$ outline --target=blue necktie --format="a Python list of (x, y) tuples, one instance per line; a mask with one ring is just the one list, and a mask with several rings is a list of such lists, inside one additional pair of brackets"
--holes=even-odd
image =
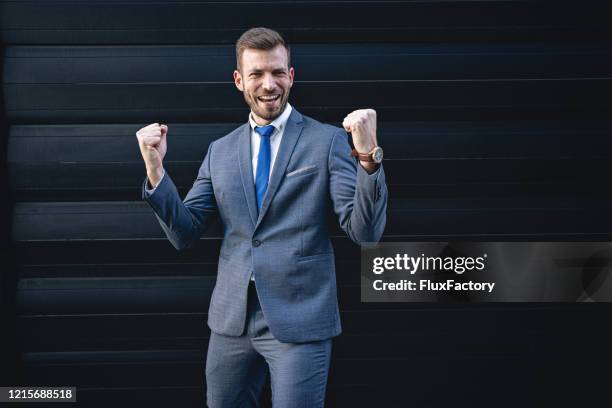
[(267, 190), (270, 171), (271, 157), (270, 137), (274, 131), (274, 127), (271, 125), (266, 125), (268, 126), (255, 127), (255, 131), (261, 136), (260, 140), (257, 164), (255, 179), (255, 186), (257, 198), (258, 209), (261, 210), (266, 190)]

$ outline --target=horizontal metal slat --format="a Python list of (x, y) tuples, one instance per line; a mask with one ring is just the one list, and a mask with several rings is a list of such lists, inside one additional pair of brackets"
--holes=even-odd
[[(30, 2), (5, 1), (1, 4), (0, 25), (3, 30), (3, 41), (10, 43), (76, 44), (125, 43), (157, 44), (162, 43), (232, 43), (249, 27), (258, 26), (270, 15), (276, 15), (274, 27), (284, 32), (292, 43), (307, 42), (387, 41), (390, 37), (400, 41), (438, 41), (469, 40), (496, 41), (546, 39), (571, 39), (599, 38), (609, 33), (604, 5), (595, 1), (586, 1), (579, 7), (569, 4), (556, 4), (554, 10), (544, 4), (516, 1), (459, 1), (447, 2), (425, 1), (346, 2), (338, 1), (275, 2), (241, 2), (241, 19), (234, 18), (234, 3), (185, 1), (180, 3), (170, 1), (142, 2), (72, 2), (39, 0)], [(345, 14), (350, 6), (351, 19), (337, 18)]]

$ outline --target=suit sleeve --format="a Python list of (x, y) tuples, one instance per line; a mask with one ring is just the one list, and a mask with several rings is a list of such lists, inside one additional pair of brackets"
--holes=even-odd
[(210, 158), (213, 143), (211, 143), (205, 158), (199, 170), (198, 175), (185, 199), (181, 200), (175, 185), (167, 171), (152, 193), (147, 190), (146, 178), (142, 188), (142, 197), (152, 208), (163, 230), (174, 247), (179, 250), (189, 247), (201, 236), (203, 232), (217, 214), (217, 209), (210, 172)]
[(348, 136), (344, 131), (338, 130), (334, 135), (329, 154), (328, 164), (330, 175), (330, 193), (334, 211), (338, 217), (340, 226), (352, 241), (358, 244), (365, 242), (378, 242), (382, 236), (385, 227), (388, 193), (385, 180), (384, 170), (382, 165), (372, 174), (368, 174), (351, 154), (351, 149), (348, 142)]

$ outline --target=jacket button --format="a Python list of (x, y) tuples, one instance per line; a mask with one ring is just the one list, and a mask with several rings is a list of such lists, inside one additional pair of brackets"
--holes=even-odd
[(261, 245), (261, 241), (260, 241), (256, 239), (252, 241), (253, 246), (257, 247)]

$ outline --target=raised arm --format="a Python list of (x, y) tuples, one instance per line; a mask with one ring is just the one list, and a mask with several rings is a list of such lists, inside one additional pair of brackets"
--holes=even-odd
[[(164, 125), (152, 124), (138, 131), (137, 136), (147, 171), (147, 175), (142, 188), (142, 197), (152, 208), (162, 228), (173, 246), (179, 250), (191, 246), (201, 235), (217, 212), (217, 208), (212, 185), (209, 166), (212, 143), (200, 168), (196, 180), (184, 200), (181, 200), (175, 185), (169, 175), (163, 168), (162, 162), (166, 151), (166, 136), (169, 129)], [(155, 188), (151, 190), (147, 184), (149, 182)]]
[[(382, 164), (364, 163), (359, 162), (352, 156), (346, 132), (338, 131), (334, 136), (330, 149), (328, 163), (330, 174), (330, 193), (335, 213), (338, 217), (340, 226), (354, 243), (378, 242), (382, 236), (386, 222), (386, 211), (388, 194)], [(364, 115), (351, 113), (345, 120), (344, 127), (350, 129), (356, 150), (361, 149), (365, 151), (376, 145), (375, 128), (376, 116), (363, 111)], [(374, 134), (364, 132), (373, 130)], [(374, 124), (367, 122), (374, 119)]]

